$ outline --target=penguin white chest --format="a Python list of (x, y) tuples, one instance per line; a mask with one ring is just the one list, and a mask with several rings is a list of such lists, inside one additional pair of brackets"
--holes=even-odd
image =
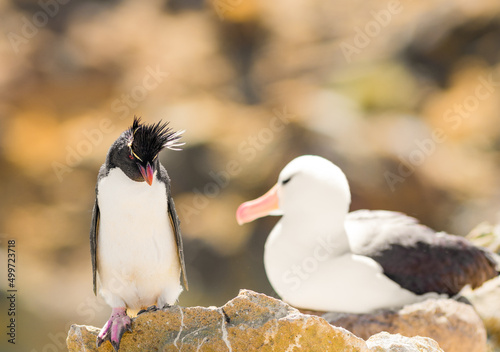
[(98, 182), (98, 203), (100, 211), (99, 231), (97, 244), (98, 266), (98, 282), (101, 294), (110, 306), (125, 306), (134, 309), (156, 304), (174, 303), (182, 289), (180, 285), (180, 267), (175, 238), (168, 214), (168, 205), (165, 184), (158, 181), (155, 176), (151, 187), (145, 182), (137, 182), (130, 179), (118, 168), (113, 168), (107, 176)]

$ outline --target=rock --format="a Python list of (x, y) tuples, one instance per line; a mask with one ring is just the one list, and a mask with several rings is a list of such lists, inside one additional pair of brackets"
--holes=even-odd
[[(133, 319), (132, 327), (133, 332), (124, 334), (119, 351), (235, 351), (324, 351), (369, 352), (365, 342), (344, 329), (332, 326), (320, 317), (302, 314), (297, 310), (279, 300), (243, 289), (238, 296), (221, 307), (201, 307), (183, 308), (176, 306), (154, 312), (144, 313)], [(68, 334), (67, 343), (69, 351), (96, 351), (95, 342), (99, 329), (86, 326), (72, 325)], [(98, 351), (113, 351), (110, 342), (105, 342)]]
[(473, 305), (479, 316), (482, 318), (492, 344), (491, 350), (498, 349), (500, 346), (500, 300), (497, 298), (500, 297), (500, 277), (490, 280), (477, 289), (473, 290), (467, 289), (463, 294)]
[(472, 229), (469, 234), (466, 235), (467, 240), (468, 239), (477, 246), (485, 248), (495, 253), (500, 254), (500, 223), (494, 224), (487, 222), (482, 222)]
[[(406, 337), (399, 334), (392, 335), (386, 332), (382, 332), (369, 338), (366, 345), (374, 352), (397, 352), (401, 351), (416, 352), (421, 352), (425, 351), (432, 352), (444, 351), (439, 346), (437, 342), (429, 338), (419, 336), (411, 338)], [(448, 351), (452, 352), (452, 350)]]
[[(133, 332), (124, 334), (119, 351), (229, 351), (233, 352), (244, 351), (274, 351), (278, 352), (325, 351), (362, 352), (396, 351), (393, 347), (399, 352), (410, 352), (417, 351), (443, 352), (433, 340), (425, 338), (407, 338), (386, 333), (374, 335), (368, 343), (343, 328), (330, 325), (327, 321), (320, 317), (301, 313), (280, 300), (243, 289), (238, 296), (221, 307), (199, 307), (185, 308), (174, 306), (167, 309), (142, 314), (132, 320)], [(97, 351), (95, 343), (99, 328), (72, 324), (68, 335), (67, 344), (69, 351)], [(100, 347), (99, 351), (114, 351), (107, 341)]]
[(398, 311), (383, 310), (372, 314), (350, 314), (328, 313), (322, 316), (332, 324), (343, 327), (357, 336), (366, 339), (375, 334), (384, 331), (391, 333), (398, 333), (405, 336), (423, 336), (433, 338), (445, 352), (484, 352), (487, 348), (486, 330), (480, 318), (472, 306), (449, 299), (430, 299), (422, 302), (406, 306)]
[[(490, 345), (490, 350), (500, 350), (500, 301), (498, 298), (500, 295), (500, 276), (488, 281), (478, 288), (474, 290), (467, 288), (460, 293), (471, 302), (484, 323), (489, 337)], [(496, 254), (495, 259), (500, 264), (499, 254), (500, 256), (500, 223), (492, 224), (488, 222), (484, 222), (477, 225), (466, 237), (477, 246), (483, 247), (488, 249)]]

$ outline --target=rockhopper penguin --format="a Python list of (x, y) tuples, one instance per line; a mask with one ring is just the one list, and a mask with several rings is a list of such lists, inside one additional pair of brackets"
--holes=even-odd
[(184, 287), (188, 289), (185, 268), (182, 242), (178, 219), (171, 194), (169, 177), (165, 168), (159, 163), (158, 154), (164, 148), (179, 150), (182, 131), (174, 132), (163, 122), (149, 125), (141, 123), (140, 118), (134, 117), (132, 127), (122, 133), (109, 150), (105, 162), (100, 168), (96, 188), (96, 197), (93, 210), (90, 238), (94, 294), (98, 292), (112, 309), (111, 316), (98, 335), (97, 346), (108, 340), (117, 351), (123, 334), (127, 330), (131, 331), (131, 320), (127, 313), (127, 309), (135, 311), (156, 305), (160, 308), (175, 303), (182, 290), (180, 279), (182, 275)]

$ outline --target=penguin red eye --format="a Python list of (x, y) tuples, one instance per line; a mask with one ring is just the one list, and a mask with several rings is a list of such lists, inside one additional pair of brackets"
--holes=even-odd
[(130, 154), (129, 157), (132, 161), (134, 158), (132, 154)]

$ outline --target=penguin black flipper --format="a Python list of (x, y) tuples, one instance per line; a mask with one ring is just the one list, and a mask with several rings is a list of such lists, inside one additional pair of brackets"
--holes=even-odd
[(178, 253), (179, 262), (181, 269), (181, 273), (184, 286), (186, 290), (189, 290), (187, 277), (186, 272), (182, 238), (180, 228), (180, 221), (178, 217), (176, 212), (174, 203), (170, 188), (170, 181), (169, 177), (165, 168), (160, 163), (159, 177), (164, 181), (167, 186), (166, 190), (166, 194), (168, 206), (168, 214), (172, 228), (174, 232)]
[(90, 241), (91, 259), (92, 263), (93, 283), (93, 291), (96, 296), (97, 292), (97, 285), (96, 281), (97, 271), (97, 257), (96, 253), (97, 243), (97, 238), (99, 230), (99, 223), (100, 213), (98, 204), (97, 197), (96, 198), (94, 204), (91, 223), (90, 234)]
[(98, 175), (97, 182), (95, 189), (95, 193), (96, 195), (92, 215), (90, 231), (90, 246), (92, 267), (93, 279), (93, 291), (96, 296), (97, 294), (97, 243), (99, 231), (99, 227), (100, 213), (97, 196), (98, 194), (98, 190), (97, 185), (100, 179), (106, 176), (109, 170), (106, 166), (108, 162), (108, 159), (100, 168)]

